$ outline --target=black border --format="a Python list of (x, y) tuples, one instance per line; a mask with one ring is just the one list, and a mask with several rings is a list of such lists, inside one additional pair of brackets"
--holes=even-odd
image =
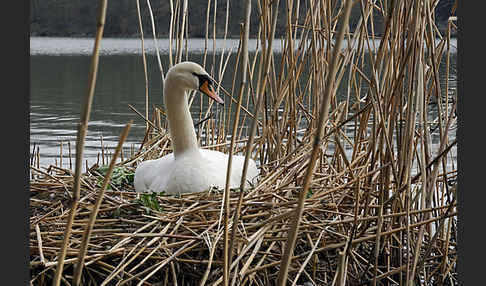
[(3, 251), (1, 284), (8, 285), (29, 285), (29, 209), (29, 150), (30, 88), (30, 43), (29, 39), (30, 27), (30, 1), (11, 1), (8, 8), (2, 9), (0, 24), (2, 28), (2, 64), (3, 70), (1, 78), (1, 91), (2, 107), (1, 111), (2, 149), (2, 201), (1, 207), (2, 229), (2, 241)]
[[(4, 162), (4, 180), (2, 214), (4, 219), (2, 241), (7, 253), (2, 260), (2, 282), (8, 279), (17, 282), (9, 285), (28, 285), (29, 277), (29, 225), (28, 221), (29, 173), (30, 71), (30, 1), (10, 1), (0, 20), (4, 31), (2, 48), (4, 57), (3, 64), (4, 72), (2, 78), (3, 105), (2, 114)], [(458, 252), (457, 267), (460, 285), (472, 285), (483, 280), (483, 262), (476, 259), (482, 259), (483, 237), (482, 232), (483, 226), (484, 194), (482, 186), (485, 168), (477, 163), (482, 163), (482, 151), (484, 147), (480, 138), (483, 128), (481, 118), (485, 111), (483, 86), (486, 81), (484, 69), (484, 46), (481, 39), (485, 33), (483, 21), (485, 11), (481, 5), (484, 1), (475, 1), (457, 0), (458, 48), (458, 128), (457, 132), (458, 144), (457, 148), (458, 152)], [(15, 107), (10, 113), (12, 102)], [(14, 9), (21, 13), (11, 13)]]
[(476, 180), (484, 177), (484, 167), (478, 166), (482, 159), (479, 155), (484, 147), (480, 138), (483, 129), (481, 119), (485, 113), (483, 89), (486, 82), (484, 71), (476, 70), (484, 65), (484, 47), (481, 39), (484, 34), (483, 27), (484, 11), (481, 6), (484, 1), (471, 1), (457, 0), (458, 30), (458, 58), (457, 62), (458, 72), (458, 129), (456, 134), (458, 141), (458, 186), (457, 190), (458, 212), (458, 256), (457, 263), (458, 279), (461, 285), (479, 285), (484, 283), (483, 272), (482, 253), (483, 238), (482, 231), (483, 227), (484, 193), (481, 187), (481, 182)]

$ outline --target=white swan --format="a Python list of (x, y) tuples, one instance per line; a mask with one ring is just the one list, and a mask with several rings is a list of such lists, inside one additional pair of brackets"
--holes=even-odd
[[(201, 192), (213, 186), (223, 190), (225, 186), (228, 160), (228, 155), (217, 151), (202, 149), (198, 147), (197, 139), (188, 105), (187, 90), (198, 90), (222, 105), (224, 101), (213, 91), (212, 82), (207, 73), (200, 65), (192, 62), (184, 62), (175, 65), (167, 71), (164, 86), (164, 101), (172, 143), (173, 153), (167, 155), (155, 160), (147, 160), (138, 165), (134, 178), (135, 192), (164, 192), (168, 194), (175, 194)], [(244, 156), (238, 156), (234, 155), (232, 161), (230, 188), (239, 188), (244, 161)], [(247, 172), (247, 186), (258, 174), (258, 170), (254, 161), (250, 159)]]

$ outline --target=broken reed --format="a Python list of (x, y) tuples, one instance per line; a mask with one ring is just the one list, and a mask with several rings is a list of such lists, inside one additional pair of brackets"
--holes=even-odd
[[(456, 100), (448, 95), (448, 78), (443, 91), (439, 79), (439, 65), (445, 57), (447, 75), (450, 67), (450, 33), (441, 36), (434, 22), (434, 8), (438, 1), (380, 1), (373, 4), (366, 1), (354, 1), (352, 9), (360, 15), (355, 31), (345, 30), (343, 47), (338, 54), (336, 75), (331, 91), (329, 114), (316, 163), (303, 206), (302, 225), (298, 230), (287, 281), (297, 283), (310, 280), (316, 284), (353, 285), (361, 283), (410, 285), (423, 282), (451, 285), (456, 284), (456, 172), (453, 152), (456, 142), (450, 139), (455, 121)], [(108, 216), (96, 222), (102, 236), (96, 237), (100, 244), (110, 246), (103, 252), (96, 252), (94, 244), (87, 251), (85, 280), (107, 282), (115, 278), (149, 285), (159, 280), (183, 283), (195, 278), (201, 284), (256, 285), (275, 284), (298, 196), (304, 183), (314, 136), (320, 127), (317, 122), (338, 28), (344, 13), (344, 1), (284, 1), (285, 14), (277, 14), (276, 2), (260, 0), (255, 3), (251, 18), (258, 23), (257, 51), (248, 55), (248, 82), (238, 97), (233, 97), (245, 53), (240, 46), (236, 52), (223, 49), (218, 63), (216, 59), (216, 26), (224, 27), (225, 39), (230, 9), (229, 2), (208, 1), (206, 13), (206, 34), (203, 64), (215, 80), (219, 92), (225, 94), (225, 107), (217, 107), (217, 116), (204, 121), (196, 128), (201, 146), (227, 152), (243, 153), (249, 148), (245, 122), (256, 120), (256, 132), (251, 154), (261, 165), (261, 177), (254, 187), (242, 193), (227, 193), (230, 217), (223, 220), (223, 193), (193, 194), (180, 198), (158, 197), (165, 211), (147, 215), (131, 201), (136, 195), (122, 190), (106, 193), (109, 198), (99, 210)], [(152, 159), (171, 152), (163, 108), (155, 108), (145, 137), (138, 153), (119, 164), (134, 168), (141, 159)], [(170, 43), (169, 66), (187, 59), (187, 23), (190, 19), (187, 1), (171, 1)], [(41, 215), (31, 217), (33, 235), (50, 238), (51, 244), (31, 242), (31, 251), (38, 253), (48, 249), (53, 254), (43, 265), (55, 266), (57, 232), (48, 232), (43, 220), (63, 222), (67, 211), (54, 203)], [(200, 96), (199, 122), (212, 114), (212, 102), (193, 92), (190, 99)], [(41, 174), (48, 183), (33, 181), (33, 199), (40, 189), (63, 179), (51, 174)], [(278, 16), (288, 23), (282, 39), (275, 40), (272, 28)], [(116, 202), (125, 213), (124, 219), (109, 220)], [(230, 56), (238, 58), (234, 74), (224, 73)], [(48, 267), (31, 278), (37, 282), (53, 276)], [(232, 247), (225, 246), (223, 233), (235, 230)], [(217, 22), (218, 5), (225, 5), (225, 23)], [(271, 47), (274, 40), (283, 44), (282, 54), (275, 55)], [(236, 226), (231, 224), (236, 208), (241, 208), (241, 217)], [(439, 148), (434, 148), (431, 138), (434, 133), (440, 136)], [(376, 19), (381, 19), (383, 34), (376, 36)], [(226, 77), (232, 78), (232, 87), (219, 86)], [(86, 210), (78, 212), (77, 223), (82, 225)], [(243, 111), (236, 120), (231, 115), (239, 106)], [(262, 99), (260, 115), (255, 118), (258, 99)], [(39, 265), (38, 256), (32, 255), (31, 267)], [(76, 254), (77, 244), (73, 244), (67, 253)], [(229, 258), (225, 258), (226, 248), (234, 249)], [(184, 270), (189, 268), (195, 275), (190, 278)], [(454, 28), (454, 21), (449, 21), (448, 30)], [(211, 39), (213, 55), (209, 57)], [(34, 204), (46, 204), (41, 199)], [(86, 181), (94, 175), (87, 173)]]

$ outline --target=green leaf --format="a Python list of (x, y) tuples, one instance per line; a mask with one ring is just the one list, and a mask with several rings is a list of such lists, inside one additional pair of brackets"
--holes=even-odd
[(157, 193), (153, 192), (149, 194), (141, 194), (140, 197), (139, 203), (145, 207), (146, 209), (151, 210), (162, 211), (163, 209), (160, 205), (158, 199), (157, 201), (157, 196), (161, 194), (162, 193)]
[[(134, 172), (126, 167), (124, 166), (115, 166), (113, 169), (110, 180), (110, 183), (119, 188), (123, 187), (124, 184), (131, 185), (133, 185), (134, 177)], [(106, 176), (107, 172), (108, 172), (109, 166), (107, 165), (102, 165), (104, 166), (100, 166), (97, 170), (101, 175)], [(99, 186), (101, 186), (102, 180), (102, 178), (98, 183)]]
[(313, 194), (312, 188), (311, 190), (309, 187), (307, 194), (306, 193), (306, 198), (310, 198)]

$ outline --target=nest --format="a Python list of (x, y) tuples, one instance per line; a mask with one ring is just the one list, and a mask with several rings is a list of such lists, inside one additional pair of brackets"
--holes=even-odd
[[(455, 246), (454, 223), (448, 223), (447, 218), (456, 216), (455, 202), (448, 202), (425, 209), (404, 210), (399, 199), (404, 193), (397, 190), (396, 199), (390, 199), (389, 205), (377, 204), (380, 194), (378, 168), (371, 170), (354, 163), (355, 168), (338, 167), (334, 159), (322, 154), (323, 161), (318, 162), (310, 189), (306, 191), (306, 201), (289, 270), (288, 282), (294, 285), (332, 285), (341, 274), (346, 276), (347, 285), (367, 284), (374, 281), (401, 284), (407, 267), (416, 259), (417, 276), (439, 274), (455, 277)], [(105, 193), (91, 235), (87, 250), (82, 278), (83, 285), (222, 285), (224, 234), (223, 190), (211, 190), (178, 196), (169, 196), (162, 194), (136, 194), (130, 178), (137, 159), (155, 156), (166, 150), (159, 138), (151, 141), (163, 147), (149, 148), (130, 159), (116, 166), (123, 179), (113, 173), (109, 189)], [(293, 155), (261, 167), (262, 175), (258, 182), (242, 194), (241, 215), (236, 226), (228, 225), (229, 233), (235, 230), (231, 257), (230, 278), (234, 285), (275, 285), (293, 215), (309, 160), (309, 146), (302, 146)], [(51, 166), (44, 171), (32, 167), (33, 175), (30, 184), (30, 264), (31, 280), (34, 285), (45, 285), (53, 279), (72, 199), (74, 176), (72, 170)], [(74, 221), (61, 279), (67, 284), (72, 278), (82, 237), (104, 178), (102, 168), (94, 166), (81, 176), (81, 194)], [(239, 204), (240, 190), (230, 190), (230, 218)], [(418, 245), (419, 232), (425, 230), (424, 240)], [(429, 229), (435, 225), (435, 233)]]

